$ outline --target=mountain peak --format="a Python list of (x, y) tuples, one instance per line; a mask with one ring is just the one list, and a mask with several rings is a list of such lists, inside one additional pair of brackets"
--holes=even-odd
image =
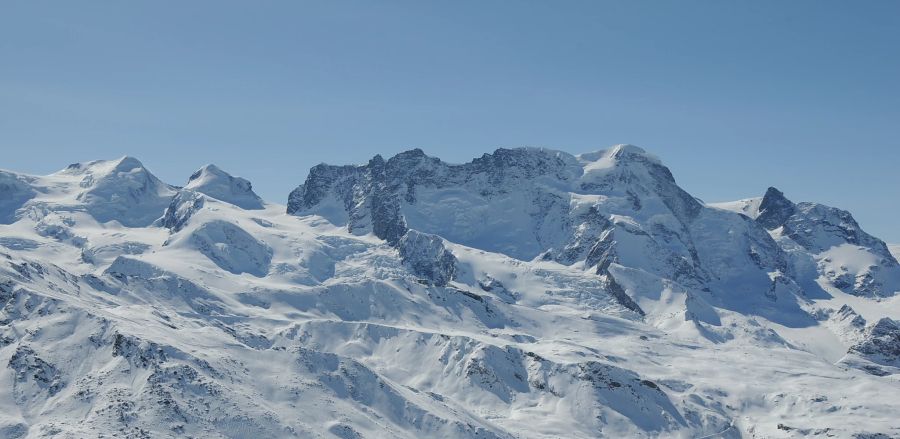
[(139, 169), (146, 170), (142, 162), (134, 157), (125, 155), (117, 159), (107, 160), (96, 160), (85, 162), (74, 163), (69, 165), (59, 173), (74, 175), (89, 174), (105, 174), (126, 172), (130, 172)]
[(130, 171), (139, 168), (143, 168), (144, 166), (141, 161), (134, 157), (126, 155), (118, 159), (113, 161), (114, 165), (114, 169), (117, 171), (124, 172)]
[(213, 178), (227, 178), (232, 176), (214, 164), (207, 164), (199, 169), (190, 176), (188, 182), (188, 187), (192, 184), (196, 184), (197, 181)]
[(116, 220), (127, 227), (143, 227), (153, 222), (160, 214), (174, 194), (175, 189), (159, 180), (136, 157), (124, 156), (114, 160), (99, 160), (72, 164), (54, 175), (67, 179), (74, 178), (78, 179), (75, 189), (77, 203), (83, 204), (91, 215), (101, 223)]
[(762, 199), (759, 206), (759, 213), (757, 220), (760, 224), (770, 230), (779, 227), (794, 213), (796, 208), (793, 202), (787, 199), (781, 191), (774, 187), (769, 187)]
[(653, 157), (645, 150), (637, 146), (629, 144), (617, 144), (608, 150), (612, 156), (617, 157), (636, 156)]
[(239, 177), (235, 177), (213, 164), (208, 164), (191, 175), (185, 189), (192, 190), (245, 209), (260, 209), (264, 206), (259, 196), (252, 190), (252, 184), (246, 179)]
[(614, 165), (636, 159), (647, 162), (657, 164), (661, 164), (659, 158), (640, 147), (629, 144), (618, 144), (609, 148), (587, 153), (581, 154), (576, 157), (585, 162), (599, 162), (594, 168), (603, 167), (613, 167)]
[(765, 193), (763, 197), (763, 201), (765, 204), (768, 199), (770, 203), (776, 200), (781, 200), (788, 201), (783, 192), (778, 189), (774, 187), (769, 187)]

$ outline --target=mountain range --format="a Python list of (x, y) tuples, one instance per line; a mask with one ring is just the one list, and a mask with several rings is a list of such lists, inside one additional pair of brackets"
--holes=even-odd
[(163, 183), (135, 158), (78, 163), (45, 177), (0, 170), (0, 438), (65, 437), (534, 438), (657, 437), (714, 438), (841, 437), (863, 439), (900, 437), (900, 268), (899, 249), (865, 232), (847, 210), (791, 199), (775, 187), (762, 192), (762, 197), (708, 204), (683, 190), (661, 160), (637, 146), (619, 145), (580, 156), (543, 148), (500, 149), (463, 164), (450, 164), (415, 149), (360, 165), (316, 165), (305, 175), (283, 176), (294, 188), (284, 206), (262, 200), (248, 181), (208, 164), (179, 186)]

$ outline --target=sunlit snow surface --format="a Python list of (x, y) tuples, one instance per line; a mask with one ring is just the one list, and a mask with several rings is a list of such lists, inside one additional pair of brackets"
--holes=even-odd
[[(659, 161), (632, 146), (576, 156), (563, 155), (556, 176), (527, 176), (529, 192), (515, 192), (502, 181), (487, 183), (508, 191), (492, 198), (480, 195), (477, 181), (466, 187), (422, 187), (402, 210), (410, 227), (442, 236), (450, 258), (439, 248), (411, 254), (438, 254), (455, 265), (446, 287), (419, 277), (394, 247), (365, 230), (347, 231), (353, 212), (333, 193), (319, 201), (320, 214), (287, 215), (285, 206), (260, 202), (246, 181), (206, 166), (183, 188), (163, 184), (133, 158), (76, 165), (47, 177), (0, 173), (0, 437), (334, 437), (583, 438), (606, 437), (895, 437), (900, 435), (900, 376), (892, 358), (865, 354), (875, 321), (900, 318), (900, 298), (881, 287), (876, 295), (853, 295), (836, 287), (824, 273), (831, 269), (864, 274), (881, 263), (870, 248), (844, 243), (813, 255), (779, 234), (752, 225), (760, 201), (682, 212), (641, 166), (621, 162), (630, 153), (653, 168)], [(557, 194), (565, 201), (536, 223), (530, 203), (536, 192)], [(619, 249), (602, 274), (587, 259), (595, 242)], [(690, 277), (669, 265), (695, 253)], [(598, 226), (568, 220), (596, 214), (606, 218)]]

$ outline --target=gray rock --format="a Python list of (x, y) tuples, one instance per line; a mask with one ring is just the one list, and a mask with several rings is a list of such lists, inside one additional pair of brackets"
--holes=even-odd
[(457, 258), (443, 245), (443, 239), (438, 236), (419, 232), (415, 230), (410, 230), (397, 242), (400, 255), (403, 262), (412, 272), (432, 285), (439, 286), (445, 286), (453, 277), (456, 271)]
[(774, 187), (769, 187), (762, 200), (759, 207), (759, 214), (756, 221), (768, 229), (774, 229), (783, 225), (796, 209), (795, 205), (785, 197), (783, 193)]
[(850, 348), (848, 353), (854, 353), (872, 362), (877, 364), (896, 368), (900, 368), (900, 322), (887, 318), (882, 318), (874, 324), (867, 328), (864, 334), (864, 339)]
[(167, 228), (173, 233), (180, 231), (187, 223), (193, 214), (203, 208), (205, 201), (203, 196), (196, 192), (189, 190), (180, 190), (172, 200), (162, 217), (158, 222), (161, 226)]
[(57, 394), (66, 384), (58, 368), (44, 360), (29, 346), (25, 345), (20, 345), (9, 361), (8, 367), (15, 371), (15, 378), (17, 386), (21, 384), (30, 383), (42, 390), (46, 391), (50, 396)]

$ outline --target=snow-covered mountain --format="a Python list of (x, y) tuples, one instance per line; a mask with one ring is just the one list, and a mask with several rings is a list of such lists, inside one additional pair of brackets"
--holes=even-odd
[(782, 192), (770, 187), (762, 198), (748, 199), (730, 203), (723, 203), (716, 206), (747, 215), (767, 229), (791, 257), (799, 276), (822, 277), (831, 285), (851, 294), (869, 296), (893, 296), (896, 291), (900, 291), (900, 265), (885, 243), (863, 231), (849, 212), (820, 204), (805, 202), (795, 204), (786, 198)]
[(685, 193), (659, 159), (632, 145), (577, 156), (545, 149), (501, 149), (464, 164), (448, 164), (417, 149), (361, 165), (317, 165), (291, 194), (286, 207), (261, 201), (248, 182), (209, 164), (192, 175), (183, 188), (162, 183), (134, 158), (76, 164), (47, 177), (0, 172), (0, 366), (0, 437), (446, 437), (469, 438), (718, 437), (899, 437), (900, 347), (900, 268), (885, 243), (864, 232), (846, 211), (811, 203), (793, 203), (773, 188), (760, 198), (708, 205)]

